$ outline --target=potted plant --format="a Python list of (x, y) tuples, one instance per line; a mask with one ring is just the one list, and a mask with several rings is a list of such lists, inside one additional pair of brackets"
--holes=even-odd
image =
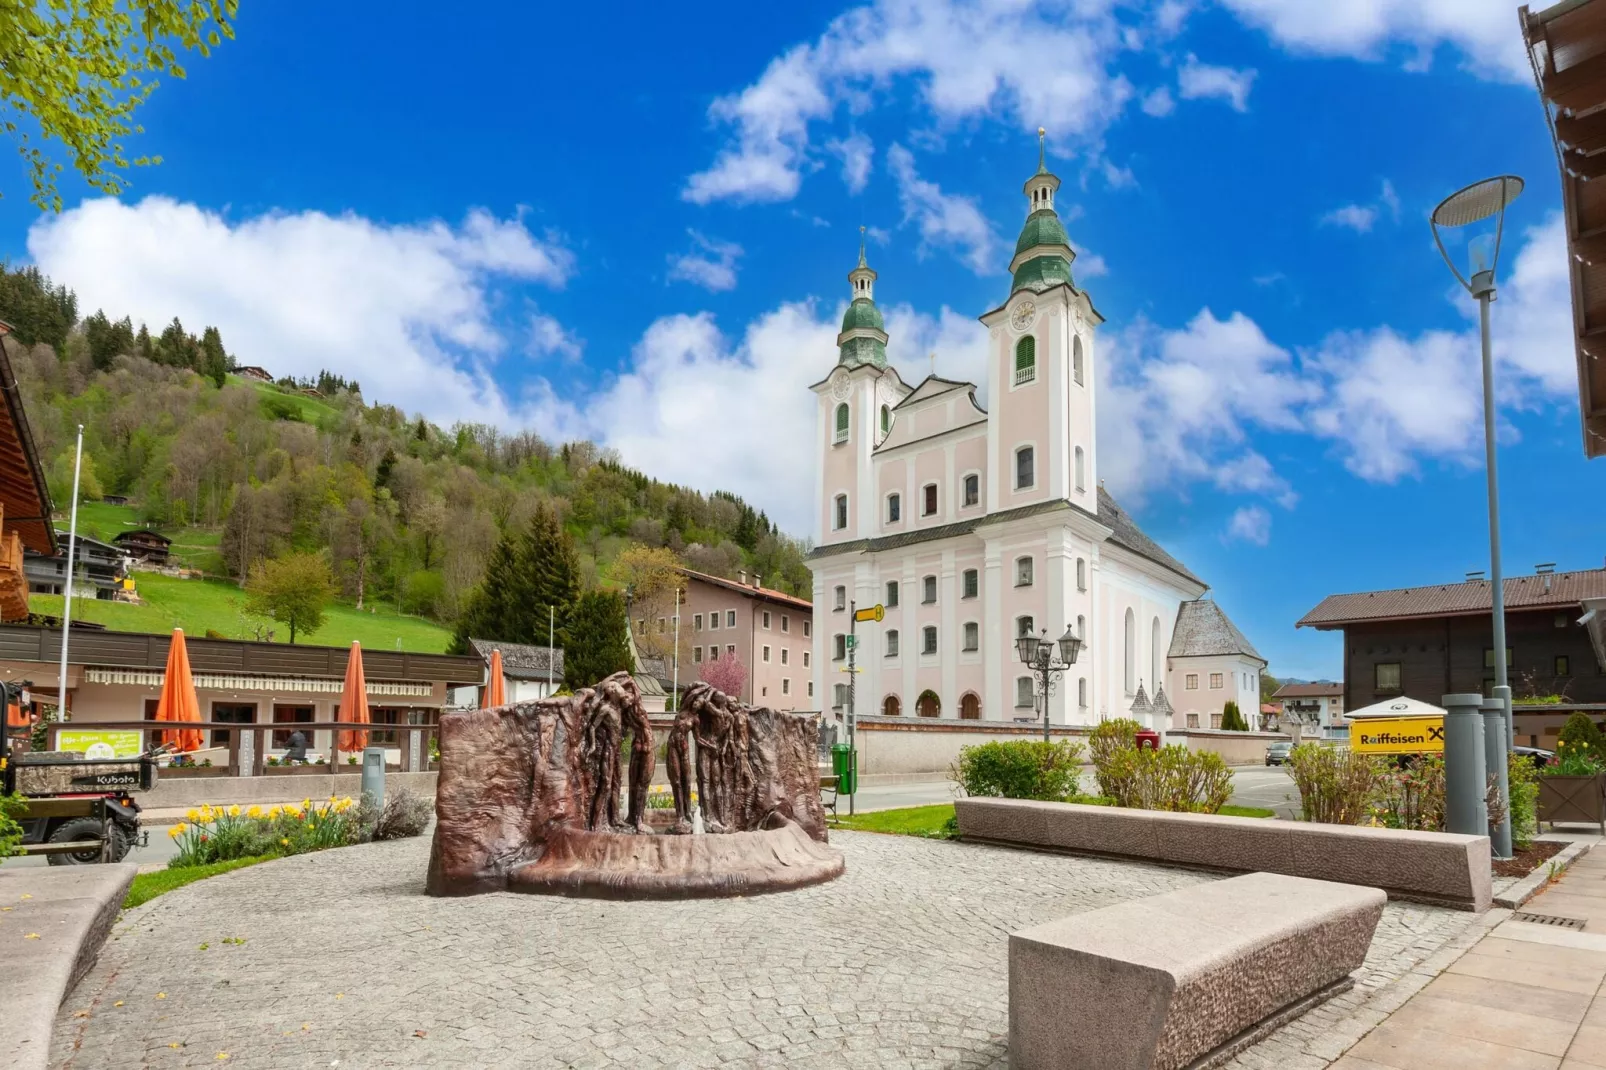
[(1557, 761), (1541, 770), (1539, 779), (1538, 820), (1553, 824), (1560, 822), (1597, 824), (1606, 836), (1606, 769), (1587, 745), (1579, 741), (1563, 738), (1558, 743)]

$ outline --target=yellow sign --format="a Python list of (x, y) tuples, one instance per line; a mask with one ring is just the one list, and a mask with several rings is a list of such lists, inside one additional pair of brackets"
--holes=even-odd
[(855, 614), (855, 622), (867, 622), (869, 621), (880, 622), (884, 619), (884, 608), (880, 603), (872, 608), (858, 610)]
[(1350, 727), (1350, 741), (1352, 750), (1362, 753), (1383, 754), (1424, 753), (1442, 753), (1444, 749), (1444, 726), (1442, 717), (1417, 717), (1413, 718), (1366, 718), (1353, 721)]
[(63, 730), (58, 732), (58, 748), (63, 751), (82, 752), (86, 758), (97, 759), (128, 758), (135, 757), (142, 753), (142, 733), (137, 730)]

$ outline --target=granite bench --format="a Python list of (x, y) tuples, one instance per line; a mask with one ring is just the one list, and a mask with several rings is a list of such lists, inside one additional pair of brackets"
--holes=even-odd
[(1382, 888), (1391, 897), (1481, 912), (1488, 910), (1493, 890), (1488, 837), (1267, 819), (1153, 811), (1026, 800), (969, 798), (955, 801), (959, 831), (964, 840), (1181, 865), (1235, 873), (1266, 872)]
[(1014, 933), (1009, 938), (1009, 1045), (1012, 1070), (1179, 1070), (1217, 1065), (1315, 1004), (1352, 986), (1350, 975), (1363, 961), (1386, 900), (1382, 890), (1257, 872), (1071, 916)]

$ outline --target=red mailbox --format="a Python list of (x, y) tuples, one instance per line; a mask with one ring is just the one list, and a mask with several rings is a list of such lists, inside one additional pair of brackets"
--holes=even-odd
[(1159, 734), (1151, 729), (1141, 729), (1135, 734), (1136, 746), (1140, 749), (1159, 749), (1161, 741)]

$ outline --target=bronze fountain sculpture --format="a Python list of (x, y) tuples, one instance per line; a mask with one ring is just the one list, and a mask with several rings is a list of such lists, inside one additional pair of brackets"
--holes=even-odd
[[(647, 799), (656, 764), (657, 740), (631, 676), (619, 673), (575, 695), (446, 714), (441, 723), (437, 817), (426, 888), (433, 895), (456, 895), (495, 890), (621, 898), (665, 898), (755, 894), (829, 881), (843, 872), (843, 857), (829, 847), (818, 789), (816, 716), (748, 707), (703, 682), (688, 687), (668, 732), (665, 754), (675, 819), (668, 831), (655, 834), (647, 817)], [(703, 814), (705, 833), (694, 833), (694, 808)], [(621, 794), (625, 796), (625, 820), (619, 820)]]

